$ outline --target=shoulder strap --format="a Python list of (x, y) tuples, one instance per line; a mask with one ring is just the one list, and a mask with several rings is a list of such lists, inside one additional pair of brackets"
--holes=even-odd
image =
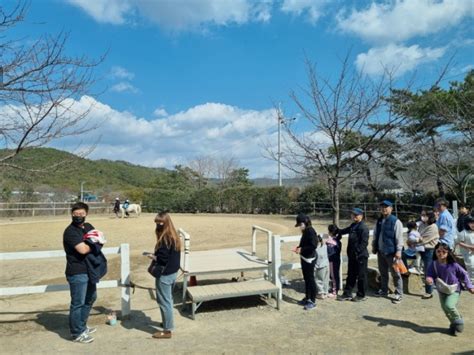
[(437, 261), (435, 261), (437, 260), (433, 261), (433, 265), (435, 272), (435, 273), (438, 278), (438, 274), (436, 266)]

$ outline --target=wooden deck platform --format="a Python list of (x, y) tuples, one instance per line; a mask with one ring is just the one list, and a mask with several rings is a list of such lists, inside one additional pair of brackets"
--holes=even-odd
[(185, 269), (184, 262), (184, 257), (181, 258), (181, 269), (189, 276), (194, 276), (208, 274), (230, 272), (236, 272), (258, 270), (264, 270), (268, 268), (268, 262), (257, 257), (243, 249), (234, 248), (230, 249), (221, 249), (201, 251), (191, 251), (186, 271)]

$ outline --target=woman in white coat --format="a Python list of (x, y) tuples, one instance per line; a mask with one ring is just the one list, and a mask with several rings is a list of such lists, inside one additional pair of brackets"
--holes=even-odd
[(465, 220), (467, 228), (462, 231), (457, 233), (456, 243), (460, 248), (461, 253), (463, 257), (466, 268), (471, 281), (474, 280), (474, 217), (468, 216)]

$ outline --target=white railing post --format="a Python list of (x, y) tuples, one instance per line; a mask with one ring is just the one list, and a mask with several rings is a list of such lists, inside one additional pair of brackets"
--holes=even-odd
[(254, 225), (253, 227), (252, 225), (252, 255), (256, 256), (256, 238), (257, 230)]
[(273, 259), (272, 252), (272, 239), (273, 233), (271, 232), (269, 232), (267, 236), (267, 258), (268, 258), (267, 262), (271, 263)]
[(273, 235), (271, 240), (272, 242), (272, 263), (270, 264), (271, 268), (271, 273), (272, 281), (279, 289), (278, 296), (280, 301), (282, 298), (282, 286), (280, 278), (281, 255), (281, 251), (280, 246), (281, 248), (280, 235)]
[(121, 244), (120, 248), (121, 262), (121, 303), (122, 319), (125, 319), (129, 317), (131, 309), (130, 284), (130, 265), (129, 244)]
[(183, 287), (182, 300), (182, 304), (183, 308), (185, 305), (187, 288), (189, 276), (188, 270), (189, 272), (189, 268), (190, 246), (190, 235), (182, 229), (180, 228), (178, 231), (184, 242), (184, 248), (183, 273)]

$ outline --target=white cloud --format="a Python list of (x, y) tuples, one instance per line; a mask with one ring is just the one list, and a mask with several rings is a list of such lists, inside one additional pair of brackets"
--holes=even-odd
[[(234, 157), (243, 167), (249, 168), (251, 177), (277, 177), (277, 162), (265, 158), (265, 150), (262, 146), (268, 146), (275, 152), (277, 148), (277, 122), (275, 109), (254, 110), (241, 108), (220, 103), (207, 103), (195, 106), (177, 113), (154, 118), (143, 118), (126, 111), (119, 111), (91, 97), (84, 96), (76, 102), (68, 98), (67, 106), (71, 108), (70, 112), (83, 112), (90, 109), (85, 125), (95, 128), (84, 134), (67, 136), (53, 142), (50, 146), (75, 153), (96, 147), (88, 157), (94, 159), (122, 160), (145, 166), (172, 168), (178, 164), (185, 165), (191, 160), (199, 156), (205, 156), (215, 159)], [(17, 110), (25, 110), (21, 107), (0, 106), (0, 122), (4, 116), (9, 123), (9, 114), (17, 116)], [(282, 131), (282, 154), (289, 152), (289, 146), (294, 146)], [(328, 141), (321, 133), (306, 134), (316, 142), (323, 143)], [(75, 127), (71, 127), (69, 131), (74, 132)], [(285, 170), (284, 175), (289, 172)]]
[(115, 79), (123, 79), (132, 80), (135, 76), (135, 74), (129, 71), (122, 67), (118, 66), (114, 66), (111, 68), (110, 75), (111, 77)]
[(287, 13), (293, 14), (297, 16), (306, 15), (309, 21), (314, 24), (321, 16), (323, 7), (330, 1), (326, 0), (284, 0), (280, 8), (282, 12)]
[(156, 109), (155, 109), (153, 113), (154, 116), (157, 117), (163, 117), (168, 116), (168, 114), (166, 110), (164, 108), (160, 107)]
[(137, 93), (138, 91), (138, 89), (134, 86), (131, 84), (127, 82), (120, 82), (118, 83), (113, 85), (110, 89), (111, 91), (116, 92), (122, 93), (125, 92)]
[[(172, 168), (177, 164), (185, 164), (190, 160), (198, 156), (210, 156), (217, 159), (223, 156), (227, 157), (234, 156), (241, 165), (250, 169), (252, 176), (277, 175), (276, 163), (264, 158), (261, 146), (262, 141), (270, 137), (276, 146), (277, 141), (274, 133), (277, 127), (277, 122), (274, 110), (249, 110), (219, 103), (205, 103), (174, 114), (146, 119), (125, 111), (118, 111), (105, 104), (95, 101), (89, 116), (91, 123), (103, 121), (105, 116), (108, 120), (97, 129), (88, 133), (86, 137), (68, 137), (56, 142), (53, 146), (64, 150), (73, 151), (77, 149), (78, 140), (83, 140), (84, 149), (100, 140), (99, 144), (91, 154), (89, 158), (100, 159), (123, 160), (146, 166)], [(93, 99), (77, 102), (81, 105)], [(163, 109), (159, 108), (161, 115), (166, 113)], [(79, 105), (75, 110), (81, 110)]]
[(122, 24), (126, 23), (126, 15), (130, 12), (131, 8), (131, 4), (129, 0), (66, 0), (70, 3), (80, 8), (97, 21), (101, 23)]
[(356, 59), (356, 65), (358, 69), (369, 75), (379, 75), (383, 74), (385, 70), (389, 71), (393, 71), (395, 75), (399, 76), (413, 69), (420, 64), (435, 61), (444, 55), (446, 48), (422, 48), (417, 45), (413, 45), (408, 47), (394, 44), (390, 44), (382, 47), (371, 48), (368, 52), (359, 54)]
[(380, 3), (372, 2), (369, 7), (360, 11), (352, 10), (348, 16), (346, 10), (339, 14), (337, 19), (339, 28), (346, 32), (352, 33), (366, 40), (381, 43), (404, 41), (413, 37), (438, 32), (444, 29), (459, 24), (466, 17), (470, 17), (474, 16), (474, 8), (472, 0), (446, 0), (442, 1), (434, 0), (398, 0)]
[(151, 21), (168, 30), (177, 32), (200, 29), (208, 25), (225, 26), (232, 24), (242, 24), (252, 21), (267, 22), (270, 18), (271, 1), (235, 0), (162, 0), (158, 1), (142, 0), (96, 0), (92, 1), (86, 0), (69, 0), (69, 2), (79, 7), (99, 22), (118, 24), (126, 23), (128, 17), (137, 13)]

